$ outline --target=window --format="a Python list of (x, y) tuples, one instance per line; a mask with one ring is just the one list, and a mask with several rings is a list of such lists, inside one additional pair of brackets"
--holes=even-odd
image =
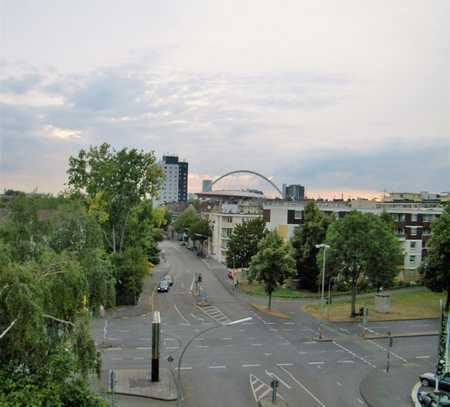
[(225, 216), (223, 219), (225, 223), (232, 223), (233, 219), (231, 216)]
[(233, 229), (231, 228), (222, 228), (222, 237), (229, 238), (231, 236), (232, 232)]
[(296, 210), (295, 212), (294, 210), (294, 219), (297, 220), (301, 220), (303, 217), (303, 211)]
[(418, 218), (417, 214), (411, 214), (411, 221), (413, 222), (417, 222), (417, 218)]
[(408, 257), (410, 258), (409, 259), (410, 263), (414, 263), (416, 259), (416, 256), (412, 255)]
[(423, 221), (426, 222), (432, 222), (433, 218), (433, 215), (431, 214), (424, 214), (423, 217)]
[(416, 247), (416, 242), (410, 242), (410, 247), (411, 249), (415, 249)]
[(416, 236), (417, 234), (417, 229), (413, 227), (411, 229), (410, 235), (411, 233), (411, 236)]

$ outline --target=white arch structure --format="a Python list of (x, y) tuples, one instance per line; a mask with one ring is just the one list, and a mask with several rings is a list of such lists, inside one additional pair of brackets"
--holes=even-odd
[(281, 190), (280, 190), (278, 186), (269, 179), (263, 175), (254, 171), (248, 170), (235, 170), (227, 173), (221, 176), (216, 179), (211, 183), (211, 187), (219, 181), (228, 176), (233, 175), (239, 173), (245, 173), (249, 174), (254, 175), (262, 179), (271, 185), (280, 195), (282, 198), (283, 194)]

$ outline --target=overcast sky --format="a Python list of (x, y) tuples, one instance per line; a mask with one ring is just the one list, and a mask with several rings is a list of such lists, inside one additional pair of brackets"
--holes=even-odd
[(449, 0), (368, 0), (222, 1), (204, 0), (118, 1), (0, 0), (0, 188), (57, 192), (64, 188), (68, 158), (80, 149), (106, 142), (117, 148), (132, 147), (153, 150), (159, 156), (172, 151), (190, 162), (190, 191), (199, 191), (201, 178), (213, 178), (235, 169), (250, 169), (266, 175), (276, 183), (299, 183), (305, 185), (307, 193), (324, 196), (371, 195), (384, 191), (449, 191), (450, 187), (450, 4)]

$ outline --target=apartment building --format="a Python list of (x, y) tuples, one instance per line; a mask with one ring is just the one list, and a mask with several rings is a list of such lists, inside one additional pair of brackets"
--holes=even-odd
[(179, 161), (178, 156), (163, 156), (163, 160), (159, 163), (164, 173), (164, 180), (160, 192), (159, 201), (164, 203), (179, 202), (186, 202), (188, 197), (188, 163), (184, 161)]
[[(427, 243), (431, 235), (431, 222), (442, 214), (444, 209), (439, 203), (429, 202), (381, 202), (365, 200), (352, 200), (350, 201), (315, 201), (318, 208), (325, 213), (333, 214), (339, 219), (353, 210), (380, 215), (384, 211), (388, 212), (393, 217), (395, 224), (395, 232), (402, 243), (404, 254), (403, 274), (401, 277), (406, 280), (411, 280), (417, 278), (417, 272), (423, 258), (427, 252)], [(294, 202), (275, 200), (268, 200), (263, 203), (263, 217), (269, 230), (275, 230), (285, 239), (291, 239), (295, 229), (303, 223), (304, 209), (308, 201)]]

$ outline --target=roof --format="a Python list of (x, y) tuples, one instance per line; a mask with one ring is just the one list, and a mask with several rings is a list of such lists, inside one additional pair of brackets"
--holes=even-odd
[(237, 190), (216, 190), (218, 191), (203, 192), (195, 193), (200, 198), (232, 198), (253, 199), (265, 199), (266, 197), (262, 194), (254, 192), (245, 191)]

